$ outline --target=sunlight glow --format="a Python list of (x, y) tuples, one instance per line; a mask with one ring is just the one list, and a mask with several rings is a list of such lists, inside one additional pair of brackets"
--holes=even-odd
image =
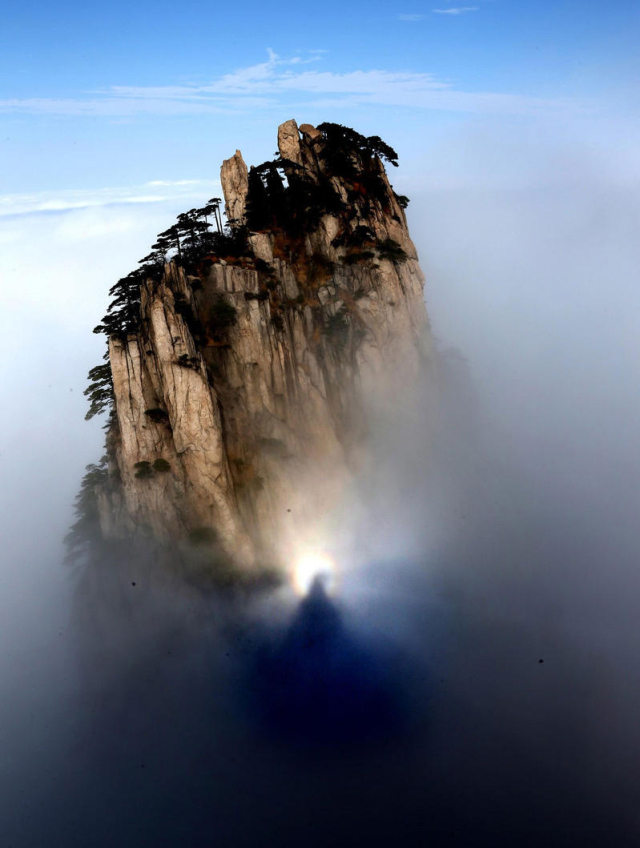
[(293, 585), (297, 594), (301, 596), (306, 595), (316, 577), (320, 577), (326, 590), (330, 593), (335, 590), (337, 579), (337, 570), (335, 562), (331, 556), (324, 552), (305, 552), (296, 560), (293, 571)]

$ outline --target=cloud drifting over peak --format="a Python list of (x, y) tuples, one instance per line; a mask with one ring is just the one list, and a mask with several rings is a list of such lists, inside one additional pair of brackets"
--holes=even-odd
[[(0, 111), (69, 116), (124, 117), (129, 118), (139, 115), (194, 115), (212, 113), (238, 114), (258, 110), (275, 110), (299, 105), (302, 97), (305, 107), (334, 107), (353, 108), (375, 106), (468, 113), (545, 115), (581, 111), (580, 104), (566, 98), (541, 98), (518, 94), (461, 90), (449, 81), (438, 79), (432, 73), (375, 69), (341, 72), (305, 69), (300, 67), (323, 59), (320, 51), (283, 59), (269, 49), (267, 61), (226, 73), (205, 83), (150, 86), (114, 86), (84, 93), (76, 98), (36, 98), (0, 100)], [(474, 6), (433, 11), (451, 14), (472, 11)], [(403, 15), (403, 20), (418, 20), (418, 15)]]

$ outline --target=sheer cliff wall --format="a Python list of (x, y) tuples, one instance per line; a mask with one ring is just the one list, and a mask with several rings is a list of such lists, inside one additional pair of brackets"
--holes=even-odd
[[(109, 348), (116, 412), (108, 437), (108, 480), (98, 488), (101, 531), (107, 539), (143, 534), (169, 542), (198, 538), (207, 539), (234, 564), (249, 568), (284, 563), (307, 544), (318, 544), (353, 477), (368, 460), (368, 433), (376, 413), (402, 404), (432, 361), (430, 329), (423, 297), (424, 281), (400, 199), (392, 190), (380, 159), (352, 154), (346, 176), (333, 170), (321, 131), (289, 120), (278, 129), (279, 165), (285, 178), (278, 190), (285, 227), (272, 216), (256, 227), (259, 199), (251, 188), (256, 175), (248, 170), (239, 151), (223, 164), (221, 174), (229, 224), (246, 246), (232, 255), (208, 255), (194, 267), (181, 267), (177, 260), (166, 265), (162, 279), (143, 283), (139, 331), (123, 338), (111, 337)], [(295, 205), (304, 196), (313, 208), (302, 215)]]

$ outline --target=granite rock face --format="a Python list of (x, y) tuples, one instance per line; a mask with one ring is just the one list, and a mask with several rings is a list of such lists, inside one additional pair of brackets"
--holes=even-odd
[(224, 189), (226, 205), (226, 214), (228, 222), (241, 222), (244, 218), (245, 203), (248, 190), (248, 169), (239, 150), (232, 157), (224, 161), (221, 170), (221, 179)]
[(197, 535), (214, 538), (221, 554), (238, 567), (282, 566), (306, 546), (320, 543), (357, 470), (368, 462), (371, 423), (402, 403), (431, 361), (431, 340), (423, 297), (424, 280), (403, 210), (377, 157), (365, 164), (355, 155), (349, 178), (332, 173), (322, 131), (287, 120), (277, 131), (281, 162), (289, 186), (323, 186), (332, 201), (307, 218), (297, 217), (288, 229), (271, 221), (261, 227), (251, 226), (250, 175), (239, 151), (223, 163), (221, 175), (229, 224), (247, 240), (243, 255), (210, 255), (193, 270), (167, 263), (162, 280), (143, 284), (140, 330), (124, 339), (111, 338), (109, 350), (117, 414), (108, 437), (109, 477), (97, 495), (102, 531), (108, 539), (143, 534), (175, 544)]

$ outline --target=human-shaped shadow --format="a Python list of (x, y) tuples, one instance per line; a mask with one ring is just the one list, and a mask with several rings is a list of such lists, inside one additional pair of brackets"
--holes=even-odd
[(255, 697), (254, 706), (265, 729), (281, 738), (306, 745), (339, 746), (379, 741), (402, 730), (403, 716), (399, 687), (394, 684), (389, 666), (383, 657), (368, 649), (346, 630), (338, 608), (327, 595), (321, 580), (317, 578), (282, 638), (258, 654), (252, 688)]

